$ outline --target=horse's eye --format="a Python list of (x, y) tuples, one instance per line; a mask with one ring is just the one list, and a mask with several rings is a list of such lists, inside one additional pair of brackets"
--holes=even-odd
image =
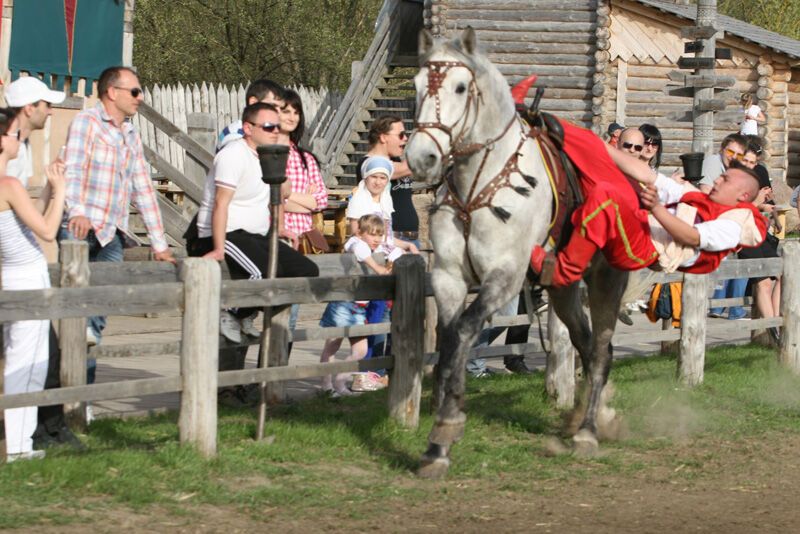
[(462, 94), (466, 91), (466, 87), (465, 84), (461, 83), (459, 83), (456, 88), (455, 90), (456, 94)]

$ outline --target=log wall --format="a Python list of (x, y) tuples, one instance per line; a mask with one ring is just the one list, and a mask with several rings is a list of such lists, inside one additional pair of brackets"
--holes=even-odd
[[(472, 26), (489, 57), (512, 85), (531, 74), (539, 75), (536, 85), (548, 88), (541, 103), (541, 108), (588, 127), (593, 126), (593, 96), (593, 92), (602, 91), (602, 74), (596, 72), (597, 59), (598, 6), (605, 4), (606, 0), (445, 0), (433, 0), (426, 3), (425, 24), (437, 35), (455, 36), (468, 26)], [(602, 19), (599, 33), (604, 36)]]
[(788, 141), (788, 178), (787, 183), (793, 187), (800, 185), (800, 69), (796, 68), (792, 70), (791, 80), (788, 84), (789, 101), (788, 116), (787, 118), (789, 126)]

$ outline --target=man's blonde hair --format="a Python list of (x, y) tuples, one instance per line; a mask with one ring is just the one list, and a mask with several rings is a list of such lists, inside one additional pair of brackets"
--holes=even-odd
[(369, 215), (364, 215), (359, 218), (358, 223), (359, 232), (370, 235), (381, 235), (385, 234), (385, 222), (380, 216), (373, 214), (367, 214)]

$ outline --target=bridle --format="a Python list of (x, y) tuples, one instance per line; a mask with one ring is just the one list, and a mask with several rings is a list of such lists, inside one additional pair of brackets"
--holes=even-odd
[[(415, 133), (425, 134), (435, 143), (444, 167), (455, 158), (470, 156), (484, 150), (484, 155), (473, 179), (469, 192), (463, 202), (459, 196), (451, 174), (445, 176), (444, 181), (447, 192), (441, 204), (449, 205), (455, 209), (458, 217), (463, 222), (463, 232), (466, 240), (469, 236), (472, 212), (483, 207), (490, 207), (495, 193), (502, 188), (511, 187), (510, 178), (511, 174), (519, 170), (517, 161), (520, 149), (527, 139), (527, 135), (523, 135), (516, 150), (511, 155), (501, 171), (476, 194), (476, 186), (484, 166), (497, 141), (504, 137), (518, 118), (516, 112), (500, 134), (483, 142), (465, 144), (464, 139), (470, 129), (467, 122), (474, 109), (474, 120), (477, 119), (480, 105), (483, 101), (482, 94), (477, 85), (474, 70), (462, 61), (427, 61), (422, 65), (428, 68), (428, 84), (427, 91), (419, 104), (415, 121)], [(466, 68), (472, 74), (468, 89), (468, 94), (464, 109), (452, 125), (443, 125), (441, 117), (441, 102), (439, 91), (449, 70), (456, 67)], [(425, 102), (428, 98), (433, 98), (436, 122), (419, 122), (418, 118)], [(446, 134), (450, 142), (450, 154), (446, 156), (440, 144), (430, 130), (438, 130)], [(454, 129), (463, 122), (458, 132), (454, 137)]]
[[(477, 87), (475, 73), (473, 69), (462, 61), (427, 61), (422, 65), (428, 69), (427, 92), (419, 103), (415, 123), (415, 133), (425, 134), (431, 139), (437, 148), (442, 161), (448, 160), (439, 142), (429, 130), (438, 130), (446, 134), (450, 142), (451, 151), (449, 158), (460, 155), (458, 148), (461, 144), (468, 131), (467, 122), (471, 114), (477, 117), (480, 104), (482, 100), (482, 94)], [(452, 125), (442, 124), (441, 113), (441, 102), (439, 91), (449, 70), (457, 67), (465, 68), (470, 73), (471, 77), (467, 90), (468, 94), (464, 109)], [(435, 116), (436, 122), (419, 122), (419, 115), (428, 99), (432, 99), (434, 103)], [(454, 130), (463, 120), (463, 123), (457, 135), (454, 136)]]

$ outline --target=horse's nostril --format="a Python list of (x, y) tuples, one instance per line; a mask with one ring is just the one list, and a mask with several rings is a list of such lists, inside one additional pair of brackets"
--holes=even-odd
[(434, 153), (429, 153), (426, 157), (425, 161), (428, 167), (432, 167), (438, 163), (438, 155)]

